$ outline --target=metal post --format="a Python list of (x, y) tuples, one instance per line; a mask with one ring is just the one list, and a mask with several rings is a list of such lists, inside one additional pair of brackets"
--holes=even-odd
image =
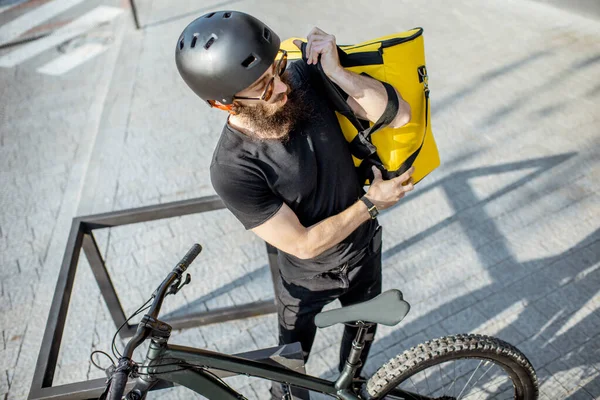
[(97, 229), (125, 225), (135, 223), (146, 222), (198, 213), (206, 212), (226, 208), (218, 196), (207, 196), (201, 198), (174, 202), (106, 213), (81, 217), (89, 229)]
[[(184, 316), (171, 319), (165, 318), (164, 321), (171, 325), (173, 329), (183, 329), (233, 320), (252, 317), (276, 312), (274, 300), (269, 300), (259, 301), (231, 307), (225, 307), (209, 311), (204, 311), (196, 313), (192, 313)], [(136, 332), (132, 330), (128, 335), (129, 336)]]
[[(99, 249), (92, 232), (85, 234), (83, 240), (83, 248), (95, 278), (98, 284), (99, 288), (117, 329), (125, 323), (127, 319), (114, 287)], [(123, 329), (119, 332), (121, 337), (125, 337), (133, 334), (132, 329)]]
[[(82, 246), (116, 327), (126, 322), (126, 317), (97, 244), (91, 231), (97, 229), (156, 220), (222, 209), (224, 205), (218, 196), (208, 196), (200, 198), (95, 215), (74, 218), (58, 279), (28, 399), (65, 398), (89, 398), (90, 390), (96, 390), (103, 380), (96, 380), (52, 387), (53, 380), (59, 353), (80, 253)], [(276, 311), (274, 300), (265, 300), (234, 307), (228, 307), (190, 315), (169, 320), (173, 327), (177, 329), (272, 313)], [(268, 247), (270, 268), (274, 283), (279, 279), (276, 249)], [(121, 338), (131, 336), (135, 330), (135, 326), (127, 325), (120, 332)]]
[(83, 236), (83, 232), (80, 219), (74, 218), (72, 224), (65, 252), (47, 322), (34, 374), (30, 398), (34, 398), (37, 390), (42, 388), (51, 386), (52, 384), (57, 362), (69, 304), (74, 282)]
[(130, 0), (130, 4), (136, 27), (138, 30), (141, 28), (139, 21), (137, 10), (135, 3), (135, 0)]

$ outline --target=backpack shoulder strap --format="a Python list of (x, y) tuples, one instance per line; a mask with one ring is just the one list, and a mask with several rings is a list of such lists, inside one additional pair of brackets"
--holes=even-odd
[[(399, 98), (394, 88), (386, 82), (380, 81), (383, 85), (386, 91), (388, 100), (385, 110), (377, 121), (370, 127), (364, 125), (354, 113), (347, 102), (348, 94), (346, 93), (327, 76), (322, 67), (319, 59), (316, 67), (321, 77), (327, 95), (335, 110), (347, 118), (354, 126), (357, 129), (358, 133), (350, 143), (350, 149), (352, 154), (359, 159), (364, 159), (376, 153), (376, 149), (369, 139), (372, 134), (390, 124), (397, 114), (399, 107)], [(338, 45), (337, 47), (340, 63), (343, 67), (347, 62), (348, 56)], [(306, 61), (305, 51), (307, 43), (303, 42), (301, 47), (302, 58)], [(362, 72), (362, 75), (369, 76), (368, 74)]]
[[(368, 133), (365, 133), (369, 136), (378, 130), (388, 125), (393, 121), (397, 114), (399, 109), (399, 99), (396, 91), (393, 86), (386, 82), (380, 81), (378, 82), (382, 83), (386, 91), (387, 95), (388, 102), (384, 111), (380, 117), (371, 127), (367, 129)], [(362, 75), (368, 76), (368, 74), (363, 73)]]

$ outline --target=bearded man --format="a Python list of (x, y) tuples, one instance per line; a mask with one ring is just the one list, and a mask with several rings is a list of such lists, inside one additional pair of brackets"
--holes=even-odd
[[(229, 114), (213, 156), (210, 170), (213, 187), (228, 208), (245, 227), (278, 249), (279, 280), (275, 283), (280, 345), (299, 342), (307, 361), (315, 336), (314, 316), (327, 304), (337, 299), (345, 306), (371, 299), (381, 293), (381, 230), (376, 218), (378, 212), (392, 206), (413, 189), (412, 168), (399, 177), (384, 181), (379, 170), (373, 169), (374, 178), (366, 194), (357, 176), (350, 151), (314, 66), (319, 60), (326, 75), (349, 95), (348, 104), (359, 117), (376, 122), (385, 110), (388, 100), (384, 86), (376, 80), (347, 71), (340, 66), (334, 37), (315, 27), (309, 34), (305, 54), (307, 61), (300, 60), (288, 65), (286, 52), (279, 49), (280, 39), (268, 26), (248, 14), (232, 11), (221, 11), (207, 14), (190, 23), (183, 32), (177, 44), (176, 59), (179, 72), (189, 87), (212, 107), (224, 110)], [(346, 325), (340, 349), (340, 372), (350, 351), (357, 329)], [(390, 127), (400, 127), (410, 122), (410, 108), (398, 92), (400, 108)], [(361, 361), (364, 365), (376, 328), (375, 324), (369, 330)]]

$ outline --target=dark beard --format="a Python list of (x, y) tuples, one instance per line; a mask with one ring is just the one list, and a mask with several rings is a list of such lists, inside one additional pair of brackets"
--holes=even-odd
[[(304, 90), (301, 88), (292, 88), (286, 72), (281, 79), (288, 87), (288, 92), (277, 95), (273, 102), (268, 104), (261, 103), (250, 106), (234, 104), (233, 111), (244, 120), (255, 137), (261, 140), (273, 140), (286, 141), (291, 130), (311, 111), (310, 107), (304, 100)], [(282, 100), (287, 93), (287, 102), (282, 106), (276, 109), (276, 103)]]

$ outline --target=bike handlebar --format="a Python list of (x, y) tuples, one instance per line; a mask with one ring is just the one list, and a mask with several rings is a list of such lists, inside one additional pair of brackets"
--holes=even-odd
[[(107, 400), (120, 400), (123, 394), (132, 368), (131, 361), (134, 350), (149, 336), (149, 330), (145, 325), (139, 324), (136, 333), (130, 340), (125, 347), (123, 355), (119, 360), (118, 365), (111, 377), (107, 394)], [(155, 293), (153, 303), (145, 317), (156, 319), (160, 311), (163, 301), (173, 284), (179, 283), (183, 274), (201, 251), (202, 247), (198, 244), (194, 244), (187, 253), (176, 265), (163, 281)]]
[(202, 247), (198, 244), (194, 244), (187, 253), (176, 266), (173, 271), (174, 272), (179, 268), (181, 269), (181, 273), (185, 272), (191, 263), (192, 263), (202, 250)]
[(124, 357), (120, 358), (118, 366), (113, 374), (112, 374), (110, 382), (110, 386), (107, 393), (106, 400), (121, 400), (123, 394), (125, 390), (128, 379), (129, 374), (131, 370), (131, 366), (129, 360)]
[(157, 318), (165, 296), (173, 283), (181, 279), (183, 272), (185, 272), (189, 266), (199, 254), (203, 248), (198, 244), (194, 244), (187, 253), (177, 264), (161, 284), (157, 290), (154, 301), (149, 311), (146, 315), (153, 318)]

